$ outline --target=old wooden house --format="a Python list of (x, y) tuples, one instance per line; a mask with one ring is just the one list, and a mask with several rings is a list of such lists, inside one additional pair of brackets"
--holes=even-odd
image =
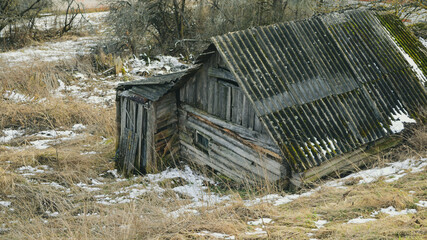
[(167, 75), (151, 77), (146, 80), (124, 83), (117, 88), (117, 118), (119, 137), (118, 163), (127, 171), (149, 172), (160, 169), (164, 164), (179, 158), (210, 167), (238, 181), (278, 181), (289, 178), (296, 184), (307, 182), (337, 171), (344, 171), (364, 163), (371, 155), (395, 145), (397, 141), (392, 136), (396, 132), (394, 124), (403, 118), (419, 119), (418, 112), (427, 102), (425, 84), (427, 72), (427, 50), (412, 33), (408, 31), (398, 19), (390, 15), (364, 11), (348, 11), (315, 17), (305, 20), (253, 28), (212, 38), (212, 44), (198, 58), (194, 67), (186, 71)]

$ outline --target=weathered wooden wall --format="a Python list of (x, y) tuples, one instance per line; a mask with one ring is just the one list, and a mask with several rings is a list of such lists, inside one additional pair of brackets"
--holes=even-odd
[[(254, 182), (267, 180), (276, 181), (284, 178), (286, 174), (286, 166), (282, 165), (282, 160), (277, 147), (266, 133), (262, 124), (256, 116), (252, 107), (227, 69), (219, 56), (214, 53), (193, 78), (188, 81), (179, 91), (179, 138), (181, 146), (180, 157), (210, 167), (225, 174), (234, 180)], [(208, 146), (201, 146), (198, 140), (199, 136), (208, 142)]]
[(157, 101), (153, 103), (154, 110), (155, 114), (154, 139), (154, 149), (155, 155), (153, 159), (153, 164), (146, 169), (149, 171), (154, 171), (162, 169), (166, 166), (170, 165), (171, 161), (174, 161), (178, 159), (179, 142), (178, 135), (178, 118), (176, 96), (176, 92), (172, 92), (167, 94)]
[(208, 113), (257, 132), (266, 133), (265, 129), (260, 120), (256, 117), (254, 109), (233, 78), (234, 78), (225, 65), (218, 53), (214, 53), (206, 62), (196, 75), (180, 89), (180, 101), (197, 108), (203, 110)]
[(148, 130), (149, 125), (144, 123), (151, 123), (148, 120), (152, 115), (152, 107), (143, 98), (139, 98), (135, 96), (120, 96), (119, 92), (117, 99), (117, 126), (119, 133), (119, 145), (118, 164), (128, 173), (132, 172), (132, 171), (144, 173), (147, 165), (147, 156), (150, 156), (150, 151), (146, 150), (152, 148), (151, 142), (145, 140), (150, 138)]

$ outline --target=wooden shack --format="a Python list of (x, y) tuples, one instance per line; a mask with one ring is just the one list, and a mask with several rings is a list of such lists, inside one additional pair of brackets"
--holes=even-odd
[(426, 106), (427, 96), (425, 86), (427, 71), (427, 49), (403, 25), (398, 19), (390, 15), (357, 10), (314, 17), (310, 19), (248, 29), (212, 38), (212, 44), (198, 58), (194, 67), (186, 71), (122, 84), (117, 89), (117, 118), (119, 137), (118, 163), (127, 171), (147, 172), (160, 169), (164, 164), (179, 158), (210, 167), (238, 181), (278, 181), (290, 178), (294, 184), (311, 181), (332, 173), (360, 166), (373, 155), (396, 144), (393, 127), (399, 116), (418, 119), (419, 109)]

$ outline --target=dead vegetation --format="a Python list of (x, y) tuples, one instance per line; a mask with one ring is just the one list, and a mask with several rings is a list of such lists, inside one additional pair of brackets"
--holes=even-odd
[[(127, 179), (117, 178), (110, 170), (114, 169), (115, 131), (115, 107), (100, 107), (65, 94), (62, 98), (53, 97), (53, 92), (59, 85), (58, 78), (67, 84), (77, 81), (74, 72), (84, 73), (91, 77), (102, 68), (119, 74), (123, 66), (115, 63), (113, 55), (100, 55), (98, 63), (94, 65), (83, 59), (54, 64), (46, 63), (32, 63), (22, 67), (0, 69), (0, 97), (7, 91), (16, 90), (31, 97), (32, 101), (18, 102), (0, 98), (0, 138), (4, 128), (16, 129), (23, 128), (28, 131), (25, 135), (0, 146), (0, 202), (0, 239), (219, 239), (233, 236), (238, 239), (424, 239), (427, 234), (427, 208), (416, 205), (419, 201), (427, 201), (427, 171), (413, 173), (406, 171), (407, 175), (394, 182), (387, 182), (383, 179), (367, 184), (360, 184), (357, 178), (347, 180), (343, 188), (323, 186), (313, 194), (297, 198), (286, 204), (275, 205), (271, 203), (248, 204), (247, 200), (252, 200), (270, 194), (290, 195), (269, 183), (261, 183), (257, 186), (235, 183), (223, 176), (205, 170), (206, 175), (215, 180), (218, 184), (204, 183), (206, 192), (229, 196), (229, 200), (213, 204), (207, 203), (176, 216), (170, 214), (186, 208), (192, 201), (191, 196), (176, 193), (173, 188), (185, 186), (187, 182), (181, 178), (151, 184), (146, 178), (140, 176)], [(403, 144), (391, 152), (379, 156), (375, 167), (382, 167), (391, 162), (412, 158), (425, 158), (427, 154), (427, 136), (426, 125), (420, 125), (401, 135), (404, 139)], [(29, 142), (40, 138), (33, 134), (43, 130), (67, 130), (76, 124), (84, 124), (87, 128), (79, 131), (80, 137), (66, 141), (59, 141), (46, 149), (34, 149)], [(348, 224), (349, 220), (360, 217), (371, 218), (372, 212), (391, 206), (398, 210), (415, 209), (416, 213), (393, 216), (383, 213), (378, 214), (375, 221), (358, 224)], [(131, 200), (109, 205), (100, 203), (100, 199), (125, 197), (137, 188), (130, 188), (135, 185), (154, 187)], [(253, 226), (247, 222), (268, 217), (272, 222)], [(327, 220), (323, 227), (315, 226), (318, 220)], [(182, 168), (181, 162), (176, 162), (176, 167)], [(162, 192), (155, 191), (156, 187), (162, 188)], [(308, 188), (295, 193), (308, 192)], [(96, 185), (99, 180), (104, 184)]]

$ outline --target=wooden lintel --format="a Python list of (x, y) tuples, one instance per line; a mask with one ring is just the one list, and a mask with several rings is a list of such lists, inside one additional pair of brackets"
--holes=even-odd
[(229, 71), (225, 70), (226, 69), (216, 68), (210, 67), (208, 70), (208, 76), (211, 77), (228, 80), (234, 82), (236, 82), (234, 75)]

